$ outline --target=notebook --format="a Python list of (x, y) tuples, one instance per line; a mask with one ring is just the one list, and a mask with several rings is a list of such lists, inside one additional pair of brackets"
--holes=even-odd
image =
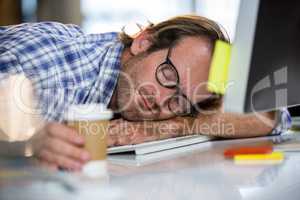
[(192, 152), (197, 151), (205, 150), (211, 146), (213, 144), (210, 142), (201, 142), (203, 143), (199, 143), (185, 146), (181, 146), (177, 148), (175, 148), (144, 154), (137, 155), (133, 153), (126, 153), (112, 154), (108, 156), (108, 161), (111, 163), (120, 165), (131, 166), (142, 166), (162, 161), (171, 159), (179, 156), (183, 156)]
[(136, 155), (141, 155), (162, 151), (177, 148), (186, 146), (205, 142), (210, 141), (214, 139), (214, 137), (201, 135), (191, 135), (189, 136), (185, 136), (167, 139), (157, 141), (141, 143), (142, 144), (120, 146), (108, 148), (108, 154), (124, 153), (128, 153), (128, 152), (132, 153)]

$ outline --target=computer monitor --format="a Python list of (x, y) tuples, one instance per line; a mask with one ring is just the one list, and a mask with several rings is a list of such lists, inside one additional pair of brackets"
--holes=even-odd
[(225, 111), (230, 112), (245, 113), (257, 111), (268, 111), (277, 109), (281, 107), (288, 107), (300, 104), (300, 5), (300, 1), (294, 0), (241, 0), (236, 29), (235, 40), (234, 39), (231, 55), (231, 61), (229, 67), (229, 80), (224, 99), (224, 103)]

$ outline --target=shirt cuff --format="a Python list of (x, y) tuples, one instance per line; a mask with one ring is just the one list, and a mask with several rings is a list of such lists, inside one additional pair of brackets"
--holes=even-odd
[(291, 116), (287, 108), (282, 108), (276, 112), (276, 124), (274, 128), (269, 135), (278, 135), (282, 134), (288, 130), (292, 125), (292, 121)]

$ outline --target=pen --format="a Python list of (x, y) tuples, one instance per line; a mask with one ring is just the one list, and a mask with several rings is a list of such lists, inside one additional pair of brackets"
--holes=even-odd
[(272, 153), (273, 149), (274, 148), (270, 145), (266, 145), (262, 146), (247, 146), (232, 148), (228, 149), (224, 151), (224, 156), (227, 158), (232, 158), (236, 155), (240, 155), (255, 154), (267, 154)]

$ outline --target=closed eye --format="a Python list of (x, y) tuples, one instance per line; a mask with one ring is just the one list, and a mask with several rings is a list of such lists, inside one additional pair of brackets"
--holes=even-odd
[(174, 74), (174, 71), (169, 68), (164, 68), (162, 71), (164, 78), (169, 81), (174, 81), (174, 83), (177, 79), (177, 76), (175, 72)]

